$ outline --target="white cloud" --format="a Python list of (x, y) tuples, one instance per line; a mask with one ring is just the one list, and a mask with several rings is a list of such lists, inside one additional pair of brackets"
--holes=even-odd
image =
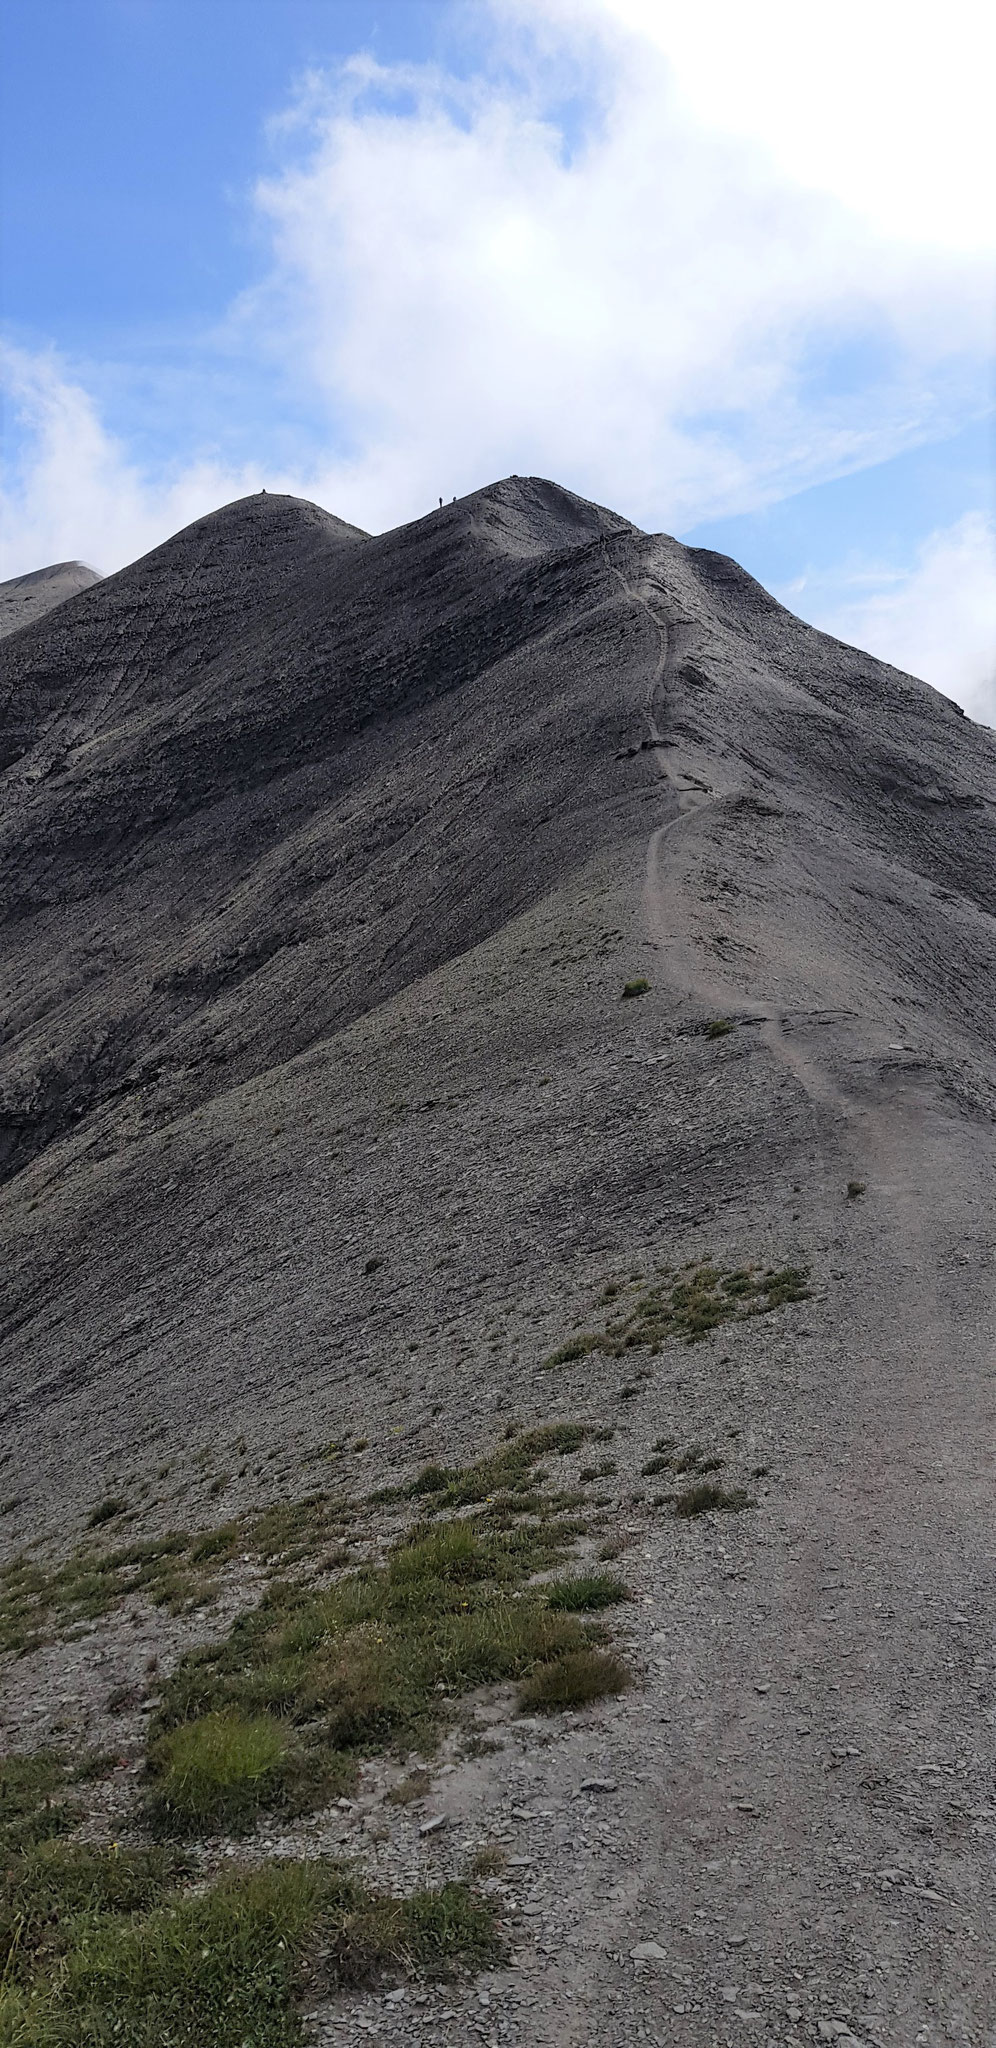
[(256, 472), (226, 472), (222, 465), (203, 459), (185, 464), (169, 476), (144, 477), (123, 446), (104, 428), (91, 397), (52, 353), (41, 357), (9, 347), (0, 352), (0, 364), (10, 412), (20, 423), (19, 455), (11, 457), (0, 501), (0, 576), (11, 577), (59, 560), (82, 559), (105, 573), (136, 558), (213, 505), (261, 486)]
[[(678, 92), (659, 38), (621, 33), (608, 6), (569, 6), (542, 18), (530, 4), (527, 22), (543, 21), (547, 48), (530, 66), (530, 38), (516, 45), (520, 70), (462, 84), (430, 71), (386, 71), (359, 61), (323, 95), (314, 79), (301, 103), (296, 160), (258, 190), (277, 259), (268, 291), (244, 305), (242, 316), (305, 367), (349, 429), (359, 457), (360, 521), (383, 525), (449, 492), (510, 469), (543, 471), (616, 504), (646, 524), (678, 526), (752, 506), (945, 431), (982, 402), (989, 321), (989, 271), (974, 252), (898, 240), (833, 194), (804, 188), (755, 143), (705, 122)], [(557, 121), (542, 116), (579, 73), (600, 109), (569, 152)], [(570, 65), (557, 69), (556, 21), (574, 31)], [(579, 38), (582, 16), (596, 41)]]
[(813, 624), (925, 680), (956, 700), (978, 721), (996, 726), (996, 524), (982, 512), (969, 513), (951, 527), (930, 533), (911, 564), (899, 571), (868, 564), (843, 569), (837, 578), (803, 579), (778, 595)]
[(23, 458), (7, 491), (8, 573), (70, 555), (114, 568), (208, 507), (261, 484), (300, 492), (375, 530), (510, 470), (546, 472), (650, 526), (682, 530), (711, 517), (747, 510), (952, 430), (983, 409), (990, 322), (985, 165), (991, 123), (974, 114), (983, 87), (982, 10), (956, 0), (936, 27), (919, 0), (838, 0), (832, 11), (783, 0), (717, 0), (706, 10), (673, 0), (495, 0), (472, 15), (494, 31), (479, 74), (467, 81), (428, 67), (382, 70), (367, 59), (306, 83), (274, 134), (284, 168), (260, 184), (254, 202), (273, 244), (269, 279), (240, 302), (189, 373), (210, 369), (211, 349), (277, 365), (297, 393), (313, 395), (315, 459), (292, 473), (179, 446), (169, 473), (145, 473), (99, 421), (82, 373), (21, 354), (11, 359), (16, 401), (28, 418)]
[(610, 22), (665, 54), (686, 104), (704, 126), (752, 141), (792, 185), (828, 194), (887, 236), (971, 254), (993, 250), (996, 233), (992, 194), (996, 178), (996, 127), (992, 119), (992, 82), (996, 61), (996, 17), (988, 0), (949, 0), (941, 11), (932, 0), (834, 0), (833, 6), (780, 0), (710, 0), (709, 7), (687, 5), (687, 0), (502, 0), (506, 13), (529, 21), (540, 4), (546, 17), (599, 30)]

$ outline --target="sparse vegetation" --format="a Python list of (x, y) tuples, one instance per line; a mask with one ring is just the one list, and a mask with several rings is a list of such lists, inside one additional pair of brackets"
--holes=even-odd
[[(549, 1368), (573, 1362), (596, 1350), (617, 1358), (633, 1348), (646, 1346), (655, 1354), (669, 1338), (695, 1344), (725, 1322), (740, 1321), (810, 1297), (808, 1269), (794, 1266), (760, 1271), (754, 1266), (727, 1270), (705, 1262), (684, 1268), (677, 1275), (664, 1275), (638, 1295), (628, 1309), (610, 1319), (603, 1330), (575, 1333), (544, 1361)], [(627, 1399), (639, 1389), (628, 1385), (620, 1393)]]
[(848, 1200), (855, 1200), (862, 1196), (866, 1190), (866, 1183), (855, 1180), (849, 1180), (846, 1191)]
[[(433, 1514), (486, 1501), (514, 1511), (525, 1511), (525, 1501), (533, 1498), (540, 1477), (537, 1468), (543, 1456), (574, 1454), (593, 1433), (586, 1425), (565, 1422), (546, 1425), (518, 1434), (489, 1456), (464, 1468), (447, 1468), (434, 1463), (424, 1468), (407, 1490), (410, 1498), (425, 1499)], [(565, 1506), (564, 1496), (551, 1500), (550, 1505)]]
[(641, 977), (627, 982), (623, 987), (621, 999), (625, 1000), (639, 997), (650, 991), (650, 984), (648, 980)]
[(718, 1017), (708, 1021), (704, 1028), (704, 1035), (711, 1040), (719, 1039), (731, 1033), (734, 1027), (732, 1020), (724, 1017)]
[(67, 1759), (54, 1749), (41, 1749), (31, 1753), (10, 1755), (0, 1759), (0, 1860), (71, 1831), (79, 1819), (80, 1807), (67, 1796), (67, 1789), (76, 1774)]
[[(530, 1582), (565, 1556), (578, 1526), (557, 1516), (543, 1494), (514, 1495), (510, 1515), (504, 1490), (496, 1490), (477, 1517), (425, 1522), (397, 1541), (383, 1565), (359, 1567), (324, 1590), (284, 1581), (272, 1586), (256, 1610), (238, 1619), (226, 1641), (189, 1653), (165, 1684), (150, 1746), (155, 1812), (176, 1831), (201, 1829), (209, 1820), (242, 1825), (260, 1808), (313, 1805), (349, 1783), (361, 1756), (385, 1752), (430, 1754), (458, 1696), (501, 1678), (531, 1680), (544, 1667), (592, 1654), (599, 1632), (577, 1614), (625, 1595), (619, 1582), (595, 1578), (565, 1582), (580, 1589), (558, 1601), (555, 1587)], [(552, 1425), (527, 1434), (445, 1484), (460, 1502), (480, 1499), (484, 1467), (497, 1488), (512, 1479), (534, 1487), (536, 1454), (548, 1445), (563, 1450), (584, 1440), (581, 1425)]]
[(364, 1509), (341, 1496), (313, 1493), (198, 1533), (175, 1531), (102, 1550), (92, 1540), (84, 1541), (60, 1564), (48, 1568), (21, 1554), (0, 1570), (0, 1651), (28, 1652), (47, 1637), (99, 1619), (121, 1601), (136, 1594), (176, 1615), (209, 1603), (217, 1593), (216, 1572), (241, 1550), (272, 1569), (319, 1555), (363, 1519)]
[(431, 1775), (426, 1769), (417, 1769), (391, 1787), (384, 1796), (390, 1804), (407, 1805), (423, 1799), (431, 1788)]

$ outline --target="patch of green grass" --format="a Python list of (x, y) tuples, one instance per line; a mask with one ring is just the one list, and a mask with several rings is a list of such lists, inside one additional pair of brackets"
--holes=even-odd
[(598, 1611), (630, 1598), (628, 1589), (618, 1577), (603, 1573), (577, 1575), (556, 1581), (548, 1589), (548, 1604), (554, 1611), (571, 1612)]
[(67, 1929), (78, 1915), (90, 1919), (99, 1914), (128, 1914), (152, 1908), (189, 1873), (189, 1864), (177, 1851), (157, 1848), (130, 1851), (52, 1839), (5, 1858), (0, 1875), (0, 1963), (6, 1983), (29, 1981), (40, 1965), (56, 1958), (66, 1947)]
[(734, 1027), (731, 1019), (719, 1017), (708, 1021), (704, 1027), (704, 1035), (711, 1040), (715, 1040), (731, 1033)]
[(18, 1919), (19, 1981), (8, 1971), (0, 1996), (0, 2038), (7, 2048), (208, 2048), (296, 2048), (305, 2041), (299, 2012), (302, 1995), (378, 1981), (384, 1974), (415, 1969), (436, 1977), (501, 1959), (493, 1911), (464, 1884), (451, 1884), (404, 1899), (373, 1893), (333, 1863), (274, 1861), (250, 1872), (234, 1872), (195, 1892), (161, 1891), (169, 1868), (105, 1853), (98, 1877), (64, 1872), (67, 1890), (52, 1897), (57, 1929), (54, 1956), (43, 1939), (25, 1941), (28, 1917)]
[(79, 1820), (80, 1807), (65, 1795), (76, 1773), (68, 1760), (55, 1749), (41, 1749), (31, 1753), (10, 1755), (0, 1758), (0, 1859), (69, 1832)]
[(156, 1782), (150, 1815), (163, 1831), (193, 1834), (242, 1831), (252, 1823), (261, 1808), (285, 1803), (294, 1769), (287, 1729), (268, 1713), (249, 1717), (232, 1708), (181, 1725), (161, 1736), (150, 1749), (149, 1766)]
[(519, 1705), (524, 1712), (554, 1712), (588, 1704), (596, 1698), (620, 1694), (631, 1682), (631, 1676), (619, 1658), (612, 1653), (588, 1647), (569, 1651), (540, 1666), (520, 1688)]
[(641, 996), (650, 991), (650, 984), (647, 979), (640, 977), (627, 982), (623, 988), (621, 998), (623, 1000), (633, 999)]
[(754, 1505), (743, 1488), (726, 1490), (719, 1484), (703, 1480), (696, 1483), (677, 1495), (673, 1502), (673, 1513), (682, 1518), (691, 1518), (703, 1513), (716, 1511), (739, 1512)]
[[(589, 1651), (598, 1633), (572, 1610), (602, 1604), (596, 1576), (584, 1601), (568, 1593), (558, 1608), (555, 1588), (530, 1581), (563, 1558), (578, 1529), (549, 1514), (529, 1522), (505, 1515), (498, 1499), (474, 1518), (423, 1522), (398, 1541), (383, 1564), (360, 1567), (321, 1591), (287, 1582), (271, 1587), (256, 1610), (238, 1619), (226, 1640), (187, 1655), (166, 1683), (152, 1736), (150, 1763), (172, 1785), (179, 1767), (209, 1751), (211, 1777), (232, 1736), (242, 1740), (250, 1723), (263, 1763), (254, 1748), (247, 1783), (237, 1772), (231, 1797), (227, 1788), (218, 1817), (228, 1823), (232, 1802), (247, 1813), (292, 1799), (299, 1808), (320, 1802), (337, 1770), (342, 1785), (361, 1757), (385, 1752), (430, 1754), (451, 1714), (451, 1702), (484, 1683), (528, 1677), (540, 1666)], [(528, 1434), (531, 1454), (551, 1441), (560, 1449), (575, 1440), (564, 1424)], [(200, 1785), (185, 1825), (203, 1827), (205, 1815)], [(515, 1442), (494, 1455), (505, 1476), (521, 1445)], [(171, 1824), (184, 1825), (183, 1800), (169, 1797)]]
[[(702, 1340), (723, 1323), (743, 1320), (810, 1297), (808, 1268), (792, 1266), (760, 1272), (754, 1267), (723, 1269), (707, 1261), (686, 1268), (676, 1276), (665, 1274), (642, 1291), (625, 1312), (611, 1318), (602, 1330), (574, 1334), (543, 1362), (550, 1368), (574, 1361), (595, 1350), (617, 1358), (631, 1349), (645, 1347), (656, 1354), (667, 1340), (675, 1339), (691, 1344)], [(628, 1388), (621, 1391), (626, 1398), (632, 1397)]]

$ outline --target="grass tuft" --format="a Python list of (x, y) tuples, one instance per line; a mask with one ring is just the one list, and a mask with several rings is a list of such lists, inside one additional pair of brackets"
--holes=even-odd
[(570, 1651), (538, 1668), (520, 1689), (519, 1704), (522, 1711), (554, 1712), (587, 1704), (600, 1697), (620, 1694), (631, 1682), (630, 1674), (619, 1658), (611, 1653), (587, 1647)]
[(268, 1713), (250, 1718), (232, 1708), (182, 1724), (157, 1739), (150, 1752), (149, 1767), (158, 1782), (149, 1812), (159, 1827), (183, 1833), (239, 1832), (251, 1824), (261, 1807), (274, 1804), (287, 1781), (288, 1741), (287, 1731)]
[(650, 984), (648, 980), (641, 977), (627, 982), (623, 987), (621, 999), (625, 1000), (639, 997), (650, 991)]
[(548, 1606), (556, 1612), (574, 1612), (597, 1611), (631, 1598), (629, 1590), (619, 1578), (612, 1574), (594, 1573), (580, 1575), (554, 1582), (548, 1589)]
[(673, 1503), (674, 1514), (682, 1518), (691, 1518), (703, 1513), (715, 1511), (739, 1512), (754, 1505), (744, 1489), (739, 1488), (727, 1490), (715, 1483), (703, 1480), (691, 1486), (676, 1496)]

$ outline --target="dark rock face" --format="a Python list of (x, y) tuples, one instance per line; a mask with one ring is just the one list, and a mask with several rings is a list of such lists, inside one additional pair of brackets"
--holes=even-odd
[[(658, 955), (653, 981), (673, 1005), (779, 1005), (867, 1020), (906, 1004), (950, 1062), (973, 1074), (992, 1031), (990, 934), (996, 905), (992, 738), (926, 686), (803, 626), (728, 559), (651, 535), (543, 480), (511, 478), (397, 531), (372, 539), (308, 503), (264, 494), (227, 507), (8, 638), (0, 694), (0, 872), (5, 1030), (0, 1118), (0, 1164), (11, 1208), (14, 1335), (6, 1385), (16, 1410), (50, 1371), (52, 1318), (74, 1320), (58, 1383), (89, 1385), (108, 1316), (118, 1321), (140, 1273), (146, 1322), (192, 1287), (203, 1201), (223, 1200), (233, 1230), (257, 1222), (259, 1156), (243, 1156), (248, 1106), (272, 1122), (277, 1097), (348, 1123), (356, 1090), (402, 1097), (412, 1073), (435, 1066), (455, 1014), (478, 1005), (472, 1040), (446, 1052), (447, 1086), (480, 1089), (526, 1060), (529, 1031), (578, 1077), (578, 1099), (561, 1124), (578, 1139), (546, 1208), (576, 1219), (608, 1198), (613, 1147), (600, 1154), (577, 1032), (599, 1035), (607, 997), (580, 973), (570, 1012), (529, 996), (536, 965), (517, 967), (530, 917), (554, 917), (568, 953), (595, 886), (615, 890), (601, 923)], [(325, 1268), (303, 1187), (323, 1146), (309, 1125), (288, 1171), (300, 1205), (295, 1250), (309, 1301)], [(528, 1184), (538, 1140), (520, 1130), (508, 1158), (478, 1161), (485, 1204), (515, 1174)], [(651, 833), (667, 854), (644, 926), (638, 901)], [(30, 1202), (54, 1205), (49, 1236), (20, 1241)], [(375, 1085), (354, 1071), (388, 1035), (394, 1048)], [(165, 1137), (191, 1154), (179, 1181), (162, 1166)], [(113, 1271), (96, 1295), (91, 1260), (112, 1248)], [(424, 1164), (419, 1133), (397, 1186)], [(321, 1082), (290, 1062), (320, 1054)], [(435, 983), (448, 974), (445, 1031)], [(225, 1324), (237, 1344), (242, 1307)]]

